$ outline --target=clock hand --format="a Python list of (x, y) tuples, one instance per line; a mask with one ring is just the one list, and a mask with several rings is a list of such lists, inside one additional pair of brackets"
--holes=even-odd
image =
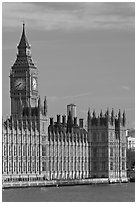
[(21, 81), (20, 83), (15, 86), (17, 87), (21, 85)]

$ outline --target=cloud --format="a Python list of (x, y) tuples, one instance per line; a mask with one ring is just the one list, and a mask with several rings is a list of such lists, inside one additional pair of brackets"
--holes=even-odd
[(113, 29), (111, 28), (120, 29), (134, 29), (134, 3), (99, 3), (88, 2), (83, 3), (79, 2), (80, 3), (65, 2), (67, 3), (53, 3), (55, 2), (49, 3), (48, 2), (42, 3), (21, 3), (15, 2), (17, 3), (4, 2), (2, 5), (2, 19), (3, 27), (10, 28), (19, 26), (25, 19), (26, 24), (34, 29), (56, 30), (59, 29), (65, 30), (86, 29)]
[(122, 87), (121, 85), (121, 89), (126, 90), (124, 91), (129, 91), (131, 89), (127, 86), (123, 85)]
[(62, 99), (75, 98), (80, 97), (87, 96), (91, 94), (90, 92), (86, 93), (82, 93), (74, 95), (66, 96), (60, 98)]
[(71, 98), (76, 98), (90, 95), (92, 94), (89, 92), (87, 93), (82, 93), (74, 95), (70, 95), (61, 97), (53, 96), (49, 96), (48, 99), (53, 102), (57, 100), (63, 100)]

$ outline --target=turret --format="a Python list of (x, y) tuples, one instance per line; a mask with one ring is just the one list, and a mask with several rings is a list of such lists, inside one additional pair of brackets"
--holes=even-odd
[(77, 126), (77, 117), (74, 117), (74, 126)]
[(125, 128), (126, 124), (126, 118), (125, 111), (124, 109), (123, 116), (123, 125)]
[(66, 123), (66, 115), (63, 115), (62, 118), (62, 124), (65, 125)]
[(79, 119), (79, 127), (82, 128), (83, 128), (83, 119), (81, 119), (83, 118)]
[(111, 115), (111, 123), (113, 126), (114, 122), (114, 110), (112, 108)]
[(118, 118), (121, 119), (121, 112), (119, 108)]
[(118, 119), (120, 125), (121, 122), (121, 112), (119, 108)]
[(95, 117), (96, 119), (96, 113), (94, 109), (93, 111), (93, 115), (92, 113), (94, 119)]
[(41, 110), (41, 100), (39, 95), (38, 102), (38, 112), (40, 116)]
[(71, 111), (69, 111), (68, 116), (67, 125), (72, 125), (73, 123), (72, 118)]
[(44, 104), (44, 114), (46, 117), (47, 113), (47, 107), (48, 109), (47, 104), (47, 100), (45, 95)]
[(101, 108), (100, 117), (101, 119), (103, 117), (102, 110)]
[(53, 126), (54, 124), (53, 118), (50, 118), (50, 125)]
[(88, 129), (90, 127), (91, 121), (91, 116), (90, 107), (88, 110), (87, 123)]
[(60, 115), (57, 115), (57, 123), (59, 126), (61, 122), (60, 119)]
[(107, 122), (110, 121), (109, 108), (107, 108), (107, 110), (105, 114), (105, 116), (107, 120)]
[(14, 123), (13, 118), (14, 117), (10, 116), (10, 129), (12, 130), (14, 127)]
[(90, 108), (88, 110), (88, 119), (91, 119), (91, 115)]

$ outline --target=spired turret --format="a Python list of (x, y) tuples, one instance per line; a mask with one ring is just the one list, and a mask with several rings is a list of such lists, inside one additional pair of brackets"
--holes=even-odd
[(124, 110), (122, 117), (121, 115), (121, 111), (119, 108), (118, 116), (119, 117), (115, 118), (115, 126), (119, 129), (121, 126), (124, 127), (126, 126), (126, 119), (125, 112)]
[(88, 110), (88, 118), (91, 119), (91, 115), (90, 108)]
[(102, 110), (101, 108), (100, 117), (101, 119), (103, 117)]
[(93, 116), (93, 118), (96, 118), (96, 113), (94, 109), (92, 114)]
[(108, 108), (103, 116), (102, 110), (101, 109), (100, 113), (98, 117), (96, 117), (96, 113), (94, 109), (91, 117), (91, 115), (89, 109), (88, 112), (87, 120), (88, 124), (88, 127), (95, 126), (104, 126), (108, 127), (113, 126), (123, 125), (124, 126), (126, 122), (125, 111), (123, 113), (123, 117), (121, 117), (121, 112), (119, 109), (118, 116), (117, 118), (114, 114), (114, 112), (113, 108), (110, 114), (109, 110)]
[(118, 119), (120, 123), (121, 121), (121, 112), (119, 108)]
[(114, 114), (114, 110), (112, 108), (111, 117), (111, 125), (113, 125), (115, 120)]
[(44, 114), (46, 117), (48, 108), (47, 101), (46, 97), (45, 95), (44, 104)]
[(126, 118), (125, 111), (124, 109), (123, 116), (123, 125), (125, 128), (126, 122)]
[(41, 99), (39, 95), (38, 102), (38, 111), (40, 115), (41, 109)]
[(107, 110), (105, 114), (106, 116), (107, 122), (111, 121), (110, 120), (109, 109), (108, 107)]
[(89, 127), (91, 122), (91, 112), (89, 107), (88, 111), (87, 122), (87, 127)]
[(25, 30), (25, 25), (23, 22), (23, 27), (22, 34), (19, 44), (17, 48), (18, 48), (18, 55), (25, 56), (23, 55), (27, 56), (25, 55), (30, 55), (31, 54), (30, 51), (30, 47), (32, 46), (30, 46), (26, 37)]

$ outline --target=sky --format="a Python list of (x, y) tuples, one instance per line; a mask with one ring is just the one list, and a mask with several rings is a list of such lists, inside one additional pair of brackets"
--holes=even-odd
[(10, 85), (9, 76), (11, 67), (15, 62), (17, 51), (17, 44), (19, 43), (22, 31), (22, 25), (24, 20), (26, 29), (26, 35), (31, 47), (32, 58), (38, 69), (39, 77), (39, 92), (43, 101), (46, 94), (48, 105), (48, 116), (56, 118), (56, 114), (66, 114), (66, 106), (71, 103), (75, 103), (77, 107), (77, 114), (78, 118), (84, 118), (86, 123), (87, 112), (90, 106), (91, 112), (95, 109), (97, 116), (102, 109), (104, 114), (107, 108), (111, 111), (112, 107), (117, 115), (119, 109), (126, 111), (127, 123), (127, 128), (134, 128), (135, 124), (135, 3), (119, 3), (88, 2), (83, 3), (79, 2), (75, 3), (69, 2), (62, 3), (56, 2), (49, 3), (45, 2), (41, 3), (32, 2), (28, 3), (19, 3), (3, 2), (2, 5), (2, 114), (5, 116), (10, 114)]

